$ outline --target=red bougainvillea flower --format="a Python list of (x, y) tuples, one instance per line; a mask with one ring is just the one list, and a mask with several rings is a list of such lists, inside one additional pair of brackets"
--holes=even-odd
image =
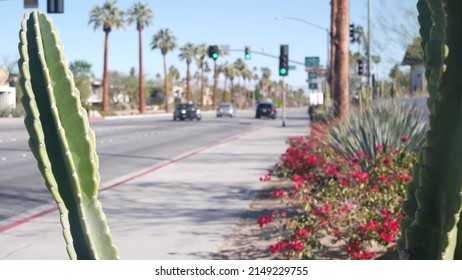
[(405, 143), (409, 141), (411, 139), (407, 136), (402, 136), (401, 141)]
[(325, 166), (325, 171), (326, 175), (330, 175), (334, 176), (337, 175), (338, 171), (337, 166), (334, 164), (329, 164)]
[(349, 185), (350, 187), (350, 181), (347, 179), (342, 179), (341, 181), (341, 185), (344, 186), (348, 187)]
[(257, 224), (259, 224), (260, 228), (267, 224), (268, 224), (273, 221), (273, 218), (270, 216), (264, 216), (260, 217), (257, 221)]
[(386, 158), (383, 160), (383, 164), (388, 167), (391, 166), (391, 160), (389, 158)]
[(277, 190), (273, 192), (273, 196), (276, 197), (284, 197), (288, 195), (287, 192), (281, 190)]
[(383, 151), (383, 145), (376, 145), (375, 148), (376, 151)]
[(388, 181), (388, 177), (384, 175), (380, 175), (376, 177), (378, 178), (377, 179), (382, 182), (385, 183), (389, 182)]
[(408, 183), (412, 181), (412, 176), (405, 174), (400, 174), (399, 177), (400, 180), (404, 182)]
[(288, 244), (286, 242), (282, 241), (279, 242), (275, 244), (271, 245), (270, 246), (270, 252), (273, 254), (278, 254), (282, 251), (286, 249)]
[(267, 182), (271, 180), (271, 178), (269, 174), (265, 174), (263, 175), (258, 179), (263, 182)]
[(303, 185), (304, 180), (302, 176), (298, 175), (294, 175), (292, 179), (293, 180), (293, 184), (294, 188), (299, 189), (300, 189), (304, 186)]
[(360, 171), (355, 171), (351, 173), (352, 180), (353, 178), (355, 182), (358, 183), (366, 184), (368, 180), (369, 176), (368, 173)]
[(308, 235), (308, 231), (305, 229), (300, 229), (296, 231), (295, 232), (295, 238), (298, 240), (302, 239), (306, 239)]
[(286, 249), (291, 251), (300, 252), (304, 249), (304, 243), (300, 241), (291, 241), (290, 243), (286, 245)]
[(357, 157), (353, 157), (351, 160), (351, 165), (355, 165), (359, 163), (359, 158)]

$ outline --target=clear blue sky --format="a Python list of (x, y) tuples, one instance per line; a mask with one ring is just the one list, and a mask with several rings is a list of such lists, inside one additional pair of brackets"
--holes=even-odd
[[(182, 47), (186, 42), (225, 45), (229, 45), (231, 49), (244, 49), (248, 44), (253, 50), (264, 51), (269, 54), (279, 55), (279, 44), (289, 44), (289, 59), (302, 62), (306, 56), (319, 56), (322, 64), (326, 63), (327, 50), (326, 32), (298, 21), (290, 20), (274, 20), (276, 16), (296, 17), (326, 28), (330, 28), (330, 0), (234, 0), (222, 1), (200, 0), (160, 0), (156, 1), (146, 1), (154, 12), (154, 23), (143, 31), (144, 71), (148, 78), (152, 78), (159, 72), (163, 77), (162, 57), (158, 49), (152, 51), (150, 47), (151, 37), (162, 28), (169, 28), (178, 39), (178, 45)], [(88, 24), (89, 12), (94, 6), (103, 4), (104, 0), (64, 0), (65, 13), (51, 15), (60, 32), (68, 61), (85, 60), (91, 63), (93, 72), (97, 78), (102, 77), (104, 37), (102, 29), (95, 30)], [(30, 11), (23, 8), (23, 0), (0, 0), (0, 65), (5, 57), (12, 59), (18, 57), (17, 47), (20, 22), (25, 12)], [(138, 36), (135, 26), (127, 26), (125, 30), (113, 30), (109, 37), (109, 69), (128, 73), (131, 67), (138, 69)], [(350, 21), (367, 27), (367, 0), (350, 0)], [(251, 60), (246, 62), (250, 68), (268, 67), (273, 71), (272, 79), (277, 80), (278, 59), (253, 54)], [(306, 87), (307, 75), (302, 65), (296, 65), (297, 69), (290, 72), (287, 80), (291, 85)], [(178, 49), (167, 55), (167, 65), (175, 65), (180, 71), (183, 78), (185, 74), (186, 63), (178, 59)], [(227, 56), (219, 58), (218, 63), (231, 62), (243, 57), (243, 52), (233, 52)], [(119, 0), (116, 5), (123, 10), (128, 9), (136, 0)], [(380, 11), (379, 2), (372, 0), (373, 15)], [(39, 10), (46, 11), (46, 0), (39, 0)], [(398, 53), (404, 54), (404, 50), (394, 50)], [(415, 1), (403, 0), (413, 5)], [(193, 73), (196, 68), (195, 63), (192, 68)], [(209, 66), (214, 64), (209, 59)], [(372, 36), (376, 36), (375, 29)]]

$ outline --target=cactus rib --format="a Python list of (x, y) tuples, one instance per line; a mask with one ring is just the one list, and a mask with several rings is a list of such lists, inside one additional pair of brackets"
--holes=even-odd
[(429, 84), (436, 89), (439, 95), (433, 106), (433, 112), (430, 118), (430, 130), (426, 136), (426, 143), (422, 151), (423, 155), (419, 162), (419, 185), (415, 192), (417, 204), (417, 209), (414, 222), (406, 229), (405, 236), (406, 241), (405, 256), (411, 259), (456, 259), (461, 257), (461, 232), (458, 228), (460, 213), (462, 209), (461, 193), (462, 189), (462, 147), (460, 143), (462, 139), (462, 83), (460, 77), (462, 70), (462, 41), (460, 36), (462, 29), (462, 23), (458, 14), (462, 9), (462, 2), (458, 0), (426, 0), (432, 13), (433, 25), (430, 32), (430, 41), (425, 45), (426, 59), (425, 67), (431, 70)]
[(46, 182), (47, 187), (58, 206), (61, 216), (61, 223), (68, 253), (71, 259), (111, 259), (118, 258), (117, 250), (113, 243), (106, 220), (97, 196), (100, 179), (98, 171), (98, 159), (95, 148), (95, 135), (89, 126), (86, 112), (80, 105), (79, 91), (75, 88), (72, 74), (68, 67), (58, 32), (52, 21), (46, 14), (34, 11), (26, 14), (21, 25), (19, 50), (20, 54), (19, 66), (22, 76), (20, 81), (24, 94), (22, 101), (26, 112), (25, 124), (30, 136), (29, 145), (37, 161), (40, 171)]

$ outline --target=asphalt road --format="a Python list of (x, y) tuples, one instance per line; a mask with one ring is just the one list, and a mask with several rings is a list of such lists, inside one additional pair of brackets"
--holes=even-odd
[[(238, 112), (237, 118), (216, 118), (214, 112), (204, 114), (202, 121), (173, 121), (171, 115), (165, 116), (133, 117), (128, 118), (99, 120), (91, 121), (90, 125), (96, 133), (97, 149), (100, 160), (100, 171), (102, 186), (109, 182), (130, 174), (168, 161), (177, 158), (186, 153), (263, 125), (281, 125), (281, 119), (274, 120), (266, 119), (254, 119), (254, 112), (243, 112)], [(0, 226), (9, 219), (14, 218), (30, 210), (50, 203), (50, 196), (44, 185), (44, 181), (36, 166), (36, 162), (27, 145), (28, 135), (21, 119), (0, 119)]]

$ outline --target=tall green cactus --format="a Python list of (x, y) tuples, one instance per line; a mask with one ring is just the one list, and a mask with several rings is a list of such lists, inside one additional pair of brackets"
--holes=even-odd
[(21, 74), (20, 84), (24, 93), (22, 103), (26, 112), (25, 125), (30, 136), (29, 145), (38, 163), (38, 167), (45, 180), (47, 187), (59, 208), (64, 237), (68, 254), (71, 259), (118, 259), (118, 252), (113, 243), (105, 217), (97, 197), (100, 178), (98, 171), (98, 157), (95, 150), (95, 135), (89, 126), (86, 112), (81, 106), (78, 89), (74, 85), (73, 76), (67, 65), (59, 35), (51, 19), (46, 14), (34, 11), (26, 14), (21, 25), (19, 50), (20, 56), (18, 63)]
[(462, 259), (462, 227), (460, 217), (462, 206), (462, 83), (461, 75), (462, 71), (462, 0), (419, 0), (418, 5), (422, 40), (425, 52), (425, 66), (427, 70), (428, 88), (430, 95), (428, 104), (430, 111), (430, 129), (427, 133), (425, 146), (422, 150), (417, 172), (414, 173), (414, 182), (410, 184), (408, 191), (410, 195), (404, 207), (406, 217), (402, 224), (404, 234), (402, 235), (400, 257), (406, 259)]

